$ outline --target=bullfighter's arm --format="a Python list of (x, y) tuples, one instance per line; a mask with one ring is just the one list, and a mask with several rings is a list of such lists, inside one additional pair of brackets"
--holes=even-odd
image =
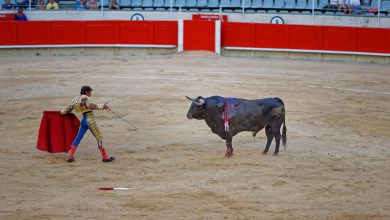
[(63, 115), (66, 114), (70, 113), (74, 108), (75, 103), (74, 102), (72, 99), (72, 104), (71, 104), (67, 107), (66, 108), (61, 110), (60, 113), (61, 114)]
[(110, 107), (107, 103), (103, 104), (98, 104), (94, 102), (91, 98), (88, 98), (86, 101), (86, 105), (89, 109), (96, 110), (110, 109)]

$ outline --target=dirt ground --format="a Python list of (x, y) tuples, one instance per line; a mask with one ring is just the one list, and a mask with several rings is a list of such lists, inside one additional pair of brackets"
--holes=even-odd
[[(202, 52), (181, 54), (158, 56), (104, 57), (73, 56), (0, 58), (0, 219), (299, 219), (390, 219), (390, 65), (343, 62), (320, 62), (314, 61), (224, 57)], [(190, 103), (184, 95), (193, 97), (218, 95), (251, 99), (277, 96), (283, 99), (286, 105), (287, 149), (282, 148), (278, 157), (272, 156), (273, 144), (268, 155), (261, 154), (266, 142), (264, 131), (259, 132), (255, 141), (249, 132), (240, 133), (233, 139), (234, 157), (225, 159), (225, 142), (211, 132), (204, 121), (188, 120), (186, 116)], [(85, 83), (93, 86), (93, 99), (99, 103), (109, 102), (114, 110), (138, 127), (139, 131), (131, 131), (129, 126), (107, 111), (96, 111), (97, 121), (102, 131), (108, 153), (118, 158), (112, 163), (102, 163), (93, 135), (88, 132), (79, 147), (75, 163), (66, 163), (66, 153), (52, 154), (36, 150), (37, 135), (43, 110), (60, 110), (66, 106)], [(129, 191), (99, 191), (97, 187), (129, 187)]]

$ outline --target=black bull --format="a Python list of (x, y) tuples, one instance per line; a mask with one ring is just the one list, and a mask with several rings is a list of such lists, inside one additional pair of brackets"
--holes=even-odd
[[(207, 125), (211, 128), (212, 132), (216, 134), (226, 141), (226, 146), (227, 148), (225, 156), (230, 158), (233, 154), (232, 138), (238, 133), (244, 131), (251, 131), (254, 138), (258, 132), (264, 128), (267, 138), (267, 142), (263, 154), (267, 153), (272, 142), (273, 138), (275, 138), (276, 145), (273, 155), (277, 155), (279, 151), (280, 139), (282, 138), (283, 145), (286, 146), (286, 132), (287, 132), (285, 120), (285, 107), (283, 101), (279, 98), (273, 98), (249, 100), (238, 98), (226, 98), (218, 96), (215, 96), (204, 98), (200, 96), (195, 99), (190, 98), (186, 96), (192, 103), (188, 111), (187, 116), (188, 120), (193, 118), (206, 121)], [(228, 117), (228, 129), (226, 129), (225, 124), (227, 115)], [(283, 123), (283, 130), (281, 135), (280, 128)]]

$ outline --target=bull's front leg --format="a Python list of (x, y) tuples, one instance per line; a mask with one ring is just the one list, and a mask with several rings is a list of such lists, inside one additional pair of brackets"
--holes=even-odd
[(226, 148), (225, 158), (229, 158), (229, 157), (233, 156), (233, 149), (232, 142), (232, 138), (230, 138), (226, 140), (226, 144), (227, 150)]

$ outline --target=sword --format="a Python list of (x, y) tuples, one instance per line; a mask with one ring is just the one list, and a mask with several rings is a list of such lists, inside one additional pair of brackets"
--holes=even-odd
[(110, 112), (111, 112), (117, 117), (126, 123), (135, 128), (135, 130), (137, 130), (139, 129), (127, 120), (122, 117), (118, 114), (112, 110), (110, 108)]

